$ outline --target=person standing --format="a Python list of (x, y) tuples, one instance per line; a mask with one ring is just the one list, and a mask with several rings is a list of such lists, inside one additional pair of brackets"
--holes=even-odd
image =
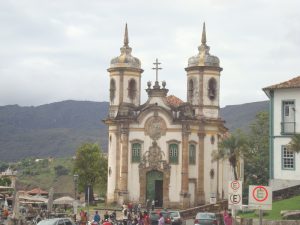
[(224, 222), (225, 225), (232, 225), (233, 223), (233, 221), (232, 214), (227, 212), (226, 208), (223, 214), (223, 218)]
[(123, 225), (127, 225), (128, 217), (128, 210), (126, 205), (124, 203), (122, 212), (123, 216), (122, 215), (123, 218)]
[(155, 200), (153, 198), (151, 205), (152, 211), (154, 211), (155, 204)]
[(162, 213), (159, 213), (160, 219), (159, 217), (158, 224), (159, 225), (165, 225), (165, 221)]
[(101, 221), (100, 214), (99, 216), (98, 211), (95, 211), (94, 220), (93, 218), (94, 222), (97, 222), (95, 223), (100, 224), (100, 219)]
[(150, 225), (150, 219), (148, 214), (147, 211), (144, 211), (144, 220), (143, 218), (144, 222), (144, 225)]

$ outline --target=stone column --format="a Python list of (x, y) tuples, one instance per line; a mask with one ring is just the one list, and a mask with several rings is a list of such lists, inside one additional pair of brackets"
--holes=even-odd
[(120, 194), (119, 203), (123, 204), (124, 202), (128, 200), (128, 156), (128, 126), (127, 124), (123, 124), (123, 125), (121, 128), (121, 169), (120, 186), (119, 196)]
[(189, 134), (190, 134), (188, 125), (184, 125), (182, 133), (182, 156), (181, 181), (181, 194), (180, 192), (181, 198), (182, 208), (187, 208), (189, 205), (190, 196), (189, 191), (189, 151), (188, 144)]
[(204, 141), (205, 133), (203, 132), (199, 132), (198, 135), (199, 139), (199, 143), (198, 160), (198, 176), (197, 195), (197, 203), (199, 204), (203, 204), (205, 203), (204, 182)]

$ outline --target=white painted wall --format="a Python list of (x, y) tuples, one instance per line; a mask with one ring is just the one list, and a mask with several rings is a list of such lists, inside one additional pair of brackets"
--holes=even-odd
[[(112, 175), (108, 176), (107, 185), (107, 200), (109, 201), (113, 201), (114, 197), (114, 192), (116, 184), (116, 172), (117, 174), (116, 167), (116, 136), (114, 132), (110, 131), (109, 132), (109, 137), (111, 137), (111, 141), (109, 141), (108, 150), (108, 164), (110, 168), (111, 166), (111, 174)], [(113, 129), (116, 127), (111, 127), (109, 128)]]
[(282, 169), (282, 146), (288, 144), (291, 140), (290, 136), (285, 136), (281, 134), (282, 110), (282, 101), (293, 100), (295, 101), (295, 113), (296, 129), (296, 133), (300, 133), (300, 88), (292, 88), (290, 89), (276, 89), (274, 92), (274, 137), (275, 135), (274, 142), (274, 147), (273, 151), (274, 157), (274, 169), (273, 167), (274, 175), (274, 179), (293, 180), (300, 180), (300, 154), (295, 154), (295, 170), (290, 170)]

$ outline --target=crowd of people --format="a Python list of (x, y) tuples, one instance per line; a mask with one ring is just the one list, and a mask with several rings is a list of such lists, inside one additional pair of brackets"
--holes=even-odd
[(117, 218), (117, 214), (115, 210), (110, 213), (107, 211), (101, 216), (99, 212), (100, 211), (95, 211), (94, 216), (93, 214), (92, 222), (89, 222), (88, 213), (82, 210), (80, 212), (80, 221), (77, 222), (81, 225), (86, 225), (90, 223), (92, 224), (90, 225), (101, 225), (99, 224), (106, 225), (150, 225), (149, 211), (150, 209), (143, 211), (142, 212), (142, 208), (141, 204), (137, 204), (133, 205), (132, 203), (127, 203), (129, 204), (124, 204), (122, 207), (121, 215), (119, 215), (118, 221)]

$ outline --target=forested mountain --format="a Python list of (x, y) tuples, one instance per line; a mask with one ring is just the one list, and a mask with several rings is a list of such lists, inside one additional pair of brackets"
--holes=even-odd
[[(23, 107), (15, 105), (0, 106), (0, 161), (15, 161), (27, 157), (37, 157), (41, 158), (50, 156), (57, 157), (74, 155), (77, 148), (82, 142), (95, 142), (99, 143), (105, 152), (107, 149), (107, 133), (106, 126), (102, 121), (108, 114), (108, 102), (68, 101), (59, 102), (33, 107)], [(268, 110), (268, 101), (227, 106), (221, 109), (221, 116), (226, 121), (226, 125), (231, 131), (237, 128), (245, 129), (254, 118), (257, 112)]]

